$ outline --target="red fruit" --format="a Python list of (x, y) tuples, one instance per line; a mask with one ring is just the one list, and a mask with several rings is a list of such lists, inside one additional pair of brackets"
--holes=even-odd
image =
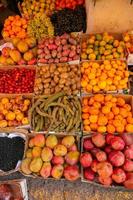
[(128, 180), (129, 179), (133, 179), (133, 172), (130, 172), (126, 174)]
[(91, 164), (91, 169), (95, 172), (97, 172), (97, 167), (98, 161), (97, 160), (93, 160)]
[(111, 153), (110, 151), (109, 158), (109, 159), (113, 166), (118, 167), (123, 165), (125, 161), (125, 157), (123, 153), (120, 151), (112, 151)]
[(102, 162), (107, 160), (107, 156), (105, 152), (104, 151), (100, 151), (96, 153), (96, 157), (99, 162)]
[(133, 189), (133, 179), (128, 179), (124, 182), (124, 186), (129, 189)]
[(112, 138), (110, 142), (111, 146), (114, 150), (123, 150), (125, 146), (125, 144), (122, 138), (117, 136), (114, 136), (114, 138)]
[(95, 154), (101, 150), (98, 148), (94, 148), (91, 150), (91, 154), (94, 156), (97, 155)]
[(80, 175), (79, 174), (79, 170), (78, 166), (69, 166), (69, 165), (65, 167), (64, 170), (64, 175), (65, 179), (70, 181), (74, 181), (78, 179)]
[(106, 146), (105, 149), (104, 149), (107, 154), (109, 154), (112, 150), (113, 149), (109, 146)]
[(115, 182), (121, 184), (119, 183), (123, 183), (126, 179), (126, 175), (123, 169), (119, 168), (117, 168), (113, 170), (112, 178)]
[(77, 145), (75, 143), (67, 150), (70, 151), (78, 151)]
[(112, 184), (112, 180), (111, 177), (108, 177), (104, 178), (100, 176), (98, 177), (99, 181), (102, 185), (109, 186)]
[(124, 153), (126, 157), (126, 158), (131, 159), (133, 159), (133, 148), (129, 146), (129, 148), (127, 148), (124, 152)]
[(80, 162), (82, 166), (82, 167), (87, 168), (85, 167), (90, 167), (90, 166), (92, 162), (92, 157), (90, 153), (86, 152), (87, 153), (82, 153), (80, 157)]
[(111, 164), (109, 162), (105, 161), (105, 162), (98, 163), (97, 166), (97, 172), (99, 175), (100, 176), (104, 178), (110, 177), (111, 176), (113, 172), (113, 168)]
[(133, 172), (133, 161), (131, 160), (126, 159), (126, 160), (124, 164), (123, 169), (128, 172)]
[(105, 144), (105, 136), (99, 133), (97, 135), (96, 133), (93, 137), (92, 135), (92, 139), (93, 145), (94, 143), (96, 147), (103, 147)]
[(61, 156), (54, 156), (52, 159), (52, 164), (56, 165), (60, 165), (59, 164), (61, 165), (64, 164), (64, 158)]
[(12, 49), (8, 47), (4, 47), (2, 50), (2, 52), (1, 52), (4, 57), (9, 57), (9, 55), (11, 50)]
[(110, 144), (111, 140), (115, 137), (113, 134), (107, 134), (106, 137), (106, 143), (109, 144)]
[(124, 133), (121, 135), (126, 145), (132, 145), (133, 143), (133, 135), (132, 134)]
[(89, 168), (85, 168), (87, 169), (84, 169), (84, 178), (90, 181), (93, 181), (95, 177), (95, 173)]
[(91, 139), (88, 138), (84, 140), (83, 145), (84, 149), (88, 151), (89, 150), (93, 149), (94, 147), (93, 143), (92, 143)]

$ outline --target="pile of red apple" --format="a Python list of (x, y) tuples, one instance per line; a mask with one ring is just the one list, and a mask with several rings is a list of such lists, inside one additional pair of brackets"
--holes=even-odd
[(92, 136), (83, 138), (83, 152), (80, 157), (80, 163), (84, 170), (83, 174), (84, 178), (85, 179), (89, 181), (93, 181), (101, 184), (107, 186), (113, 185), (117, 185), (124, 186), (129, 189), (133, 189), (133, 135), (129, 134), (123, 134), (118, 136), (116, 135), (109, 134), (105, 135), (99, 133), (97, 134), (93, 134)]

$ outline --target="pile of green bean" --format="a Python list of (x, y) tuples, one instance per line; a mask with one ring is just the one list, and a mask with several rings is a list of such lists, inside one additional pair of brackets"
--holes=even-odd
[(44, 95), (34, 99), (34, 102), (29, 112), (29, 117), (31, 122), (31, 126), (33, 130), (37, 132), (41, 131), (45, 131), (64, 132), (76, 132), (80, 131), (81, 123), (81, 106), (79, 98), (76, 96), (67, 96), (65, 93), (62, 92), (49, 96)]

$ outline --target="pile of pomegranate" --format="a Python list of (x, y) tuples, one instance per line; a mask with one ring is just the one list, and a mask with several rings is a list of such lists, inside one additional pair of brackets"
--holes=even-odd
[(83, 168), (83, 173), (84, 179), (88, 180), (89, 181), (94, 181), (101, 184), (108, 186), (113, 185), (117, 185), (124, 186), (129, 189), (133, 189), (133, 135), (129, 134), (114, 135), (112, 134), (103, 135), (103, 134), (98, 133), (87, 137), (83, 138), (83, 152), (80, 157), (80, 161), (81, 165)]

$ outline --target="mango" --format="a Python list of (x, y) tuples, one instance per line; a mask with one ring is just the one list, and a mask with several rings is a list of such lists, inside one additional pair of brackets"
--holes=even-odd
[(58, 140), (56, 136), (54, 135), (49, 135), (46, 139), (46, 146), (52, 149), (54, 149), (54, 147), (58, 144)]
[(67, 148), (63, 145), (61, 144), (57, 144), (59, 145), (55, 146), (54, 151), (54, 155), (59, 156), (65, 156), (67, 153)]
[(39, 172), (43, 164), (43, 162), (41, 158), (35, 158), (31, 161), (30, 166), (30, 170), (35, 173)]
[(21, 55), (19, 51), (14, 49), (12, 50), (11, 50), (9, 54), (10, 54), (10, 56), (14, 62), (18, 63), (21, 59)]
[(62, 140), (62, 144), (68, 148), (69, 148), (74, 144), (75, 140), (74, 136), (65, 136)]
[(22, 40), (18, 42), (17, 45), (17, 49), (22, 53), (23, 53), (27, 52), (29, 48), (27, 43), (24, 41)]
[(40, 173), (40, 174), (44, 179), (48, 178), (51, 174), (51, 171), (52, 167), (50, 162), (45, 162), (42, 167)]
[(62, 165), (55, 165), (52, 169), (51, 173), (52, 177), (56, 179), (60, 179), (61, 178), (63, 174), (64, 168)]
[(34, 147), (32, 151), (32, 156), (35, 157), (40, 157), (41, 156), (42, 148), (40, 147)]
[(31, 174), (32, 173), (30, 169), (31, 158), (27, 158), (23, 160), (21, 164), (21, 167), (20, 167), (23, 173), (27, 175)]
[(52, 160), (53, 155), (52, 150), (48, 147), (44, 147), (41, 154), (41, 157), (44, 162), (48, 162)]
[(77, 151), (70, 151), (70, 153), (69, 151), (65, 157), (66, 163), (70, 165), (74, 165), (78, 163), (79, 159), (79, 157), (80, 153)]
[(37, 134), (34, 138), (34, 145), (38, 147), (44, 147), (45, 143), (45, 139), (44, 135), (40, 134)]
[(31, 148), (35, 146), (34, 142), (34, 138), (33, 138), (29, 140), (29, 147)]

